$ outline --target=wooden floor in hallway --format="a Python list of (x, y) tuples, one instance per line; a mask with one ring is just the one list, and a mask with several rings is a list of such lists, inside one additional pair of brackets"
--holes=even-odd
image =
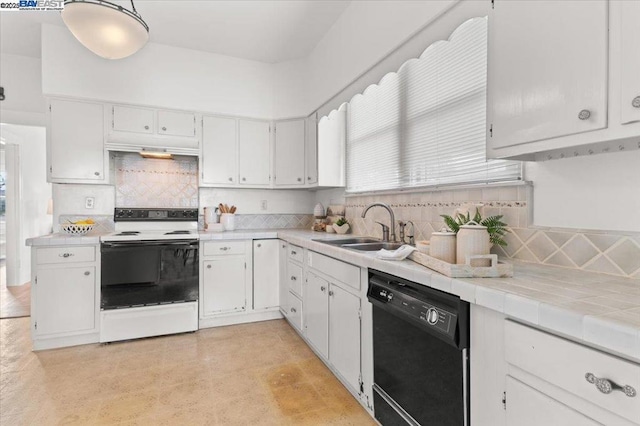
[(94, 344), (32, 353), (29, 332), (30, 318), (0, 319), (0, 425), (50, 425), (67, 424), (90, 425), (370, 425), (377, 424), (307, 346), (286, 321), (280, 320), (206, 329), (192, 333), (103, 345)]

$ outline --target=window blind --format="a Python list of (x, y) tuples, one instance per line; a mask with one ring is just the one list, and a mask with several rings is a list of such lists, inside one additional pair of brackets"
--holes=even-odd
[(439, 41), (428, 47), (420, 58), (407, 61), (397, 73), (389, 73), (376, 85), (369, 86), (361, 95), (356, 95), (349, 103), (347, 134), (347, 192), (357, 192), (521, 179), (521, 162), (485, 159), (486, 131), (487, 17), (470, 19), (456, 29), (448, 41)]

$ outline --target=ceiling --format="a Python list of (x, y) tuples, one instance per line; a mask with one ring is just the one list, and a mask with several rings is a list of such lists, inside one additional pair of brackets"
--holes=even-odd
[[(190, 0), (174, 1), (138, 0), (134, 5), (150, 28), (150, 42), (198, 50), (269, 63), (274, 63), (306, 57), (329, 30), (349, 4), (349, 0), (330, 0), (232, 1)], [(40, 23), (47, 23), (64, 26), (59, 12), (20, 11), (0, 13), (0, 52), (40, 58), (41, 54), (40, 44)], [(130, 1), (112, 1), (130, 9)]]

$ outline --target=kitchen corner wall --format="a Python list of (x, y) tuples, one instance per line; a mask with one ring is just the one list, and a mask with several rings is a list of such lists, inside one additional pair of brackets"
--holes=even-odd
[[(581, 230), (531, 226), (532, 217), (533, 187), (528, 184), (513, 186), (489, 186), (476, 189), (467, 189), (382, 195), (346, 196), (345, 201), (347, 218), (352, 225), (352, 233), (382, 238), (381, 228), (376, 221), (387, 224), (389, 220), (387, 211), (378, 207), (370, 209), (365, 219), (361, 218), (362, 212), (367, 205), (377, 201), (387, 203), (393, 208), (396, 220), (413, 221), (415, 240), (429, 240), (432, 232), (437, 231), (445, 226), (440, 214), (453, 215), (455, 209), (468, 202), (483, 203), (482, 216), (501, 214), (512, 231), (506, 237), (507, 247), (494, 247), (494, 252), (501, 256), (525, 261), (640, 279), (640, 232), (612, 232), (592, 230)], [(341, 195), (337, 192), (323, 192), (318, 194), (318, 200), (338, 202)], [(411, 234), (411, 224), (406, 230)], [(400, 229), (396, 226), (396, 235)]]

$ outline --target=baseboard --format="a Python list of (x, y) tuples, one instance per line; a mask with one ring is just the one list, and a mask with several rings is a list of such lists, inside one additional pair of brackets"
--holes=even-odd
[(199, 319), (199, 329), (214, 327), (238, 324), (263, 321), (283, 318), (283, 316), (278, 308), (268, 310), (255, 312), (245, 312), (229, 314), (223, 314)]

